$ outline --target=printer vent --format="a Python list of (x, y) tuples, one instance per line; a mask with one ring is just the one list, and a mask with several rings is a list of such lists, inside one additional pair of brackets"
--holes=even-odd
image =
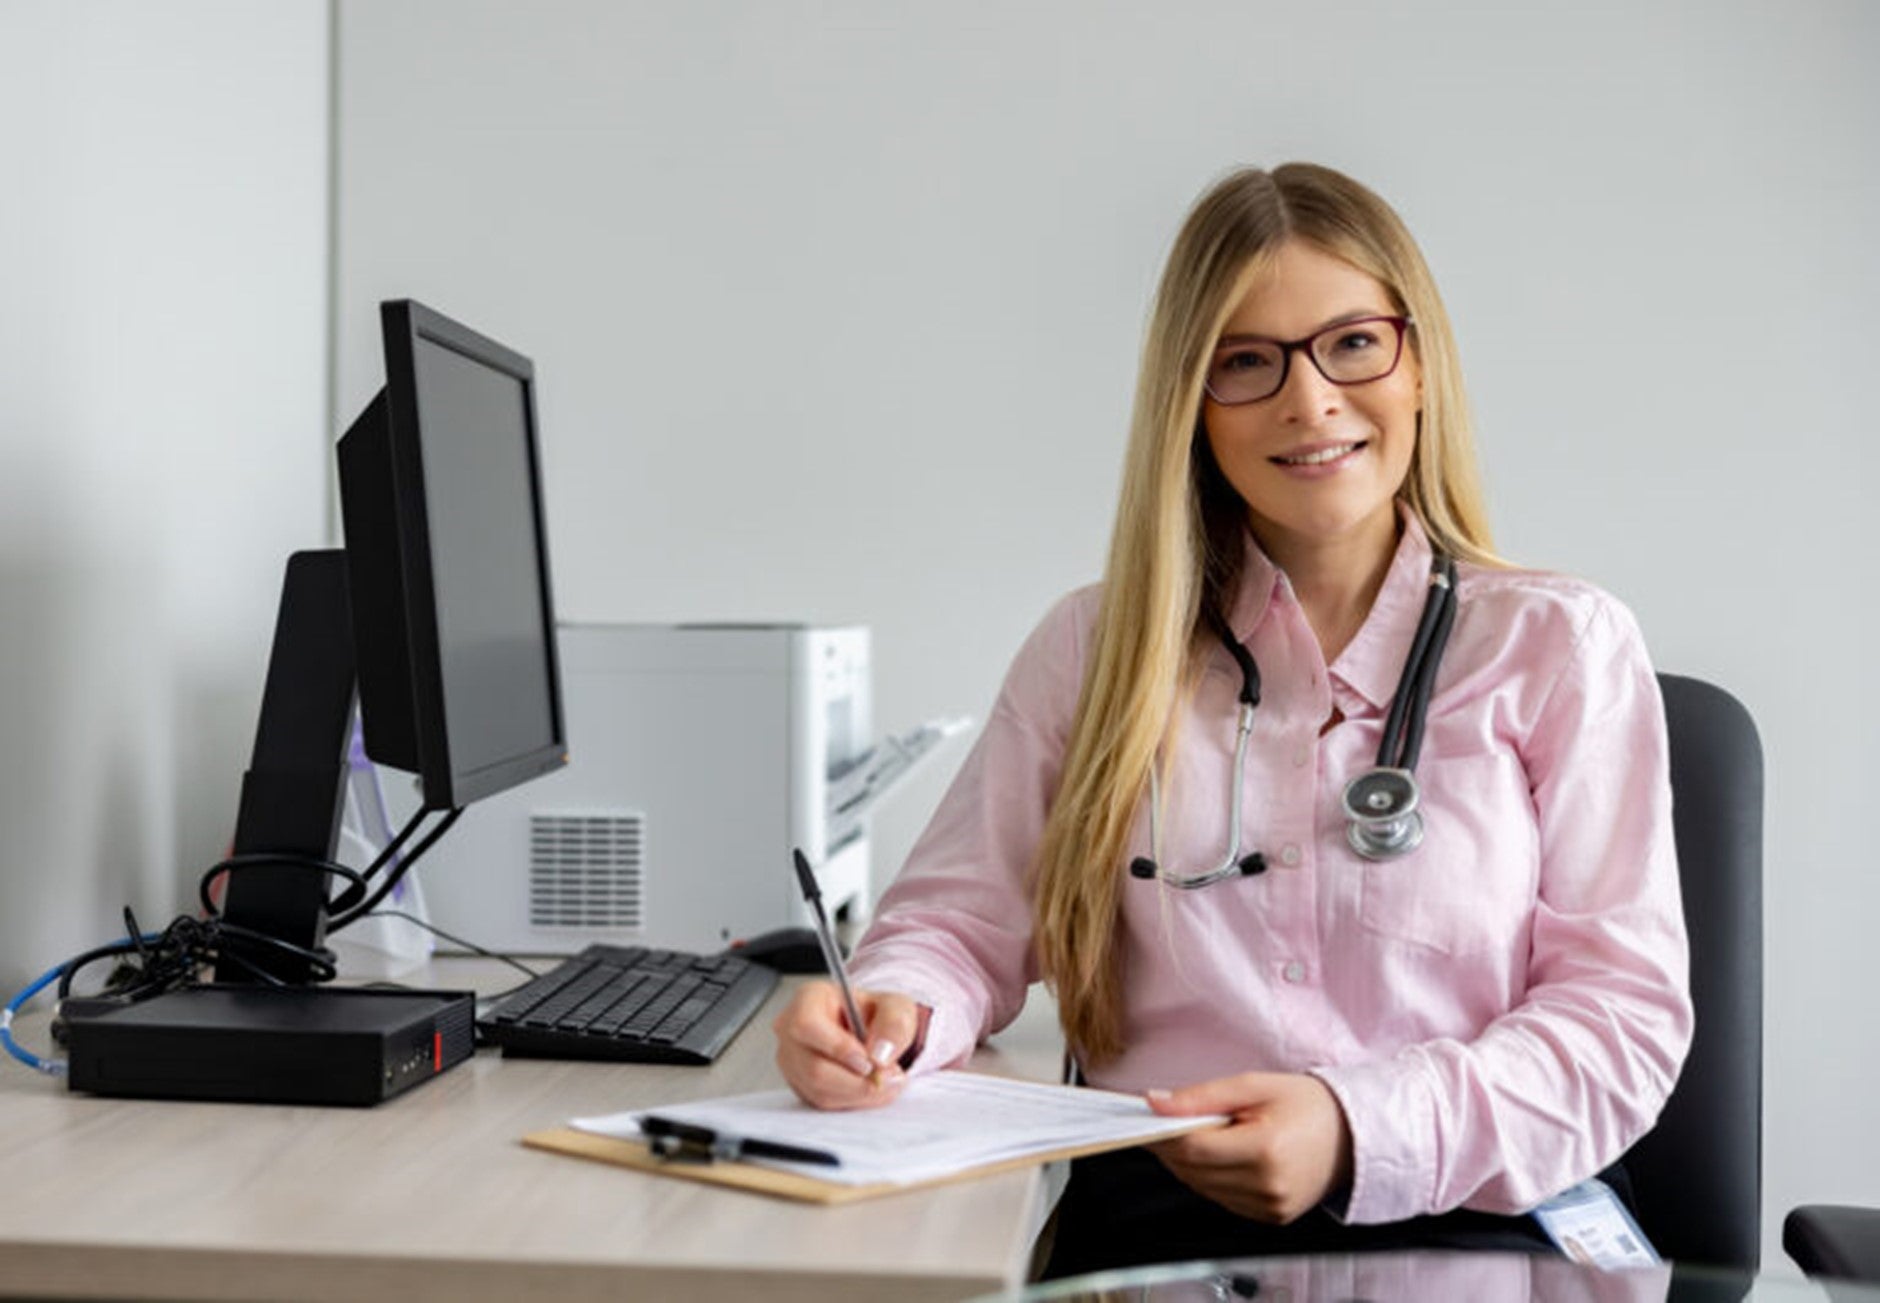
[(639, 812), (592, 814), (535, 814), (530, 817), (529, 913), (532, 927), (620, 930), (638, 930), (643, 926), (644, 814)]

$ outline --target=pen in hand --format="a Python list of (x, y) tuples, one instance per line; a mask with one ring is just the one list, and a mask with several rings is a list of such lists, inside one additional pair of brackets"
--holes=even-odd
[[(828, 969), (839, 990), (852, 1033), (866, 1050), (866, 1026), (860, 1014), (841, 953), (822, 903), (820, 890), (812, 869), (803, 851), (799, 848), (793, 851), (795, 870), (806, 901), (811, 911), (816, 933)], [(880, 1067), (872, 1063), (865, 1077), (872, 1088), (881, 1084)]]

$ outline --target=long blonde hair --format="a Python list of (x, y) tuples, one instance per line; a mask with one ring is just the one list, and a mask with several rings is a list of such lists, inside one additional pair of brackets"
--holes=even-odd
[(1190, 212), (1168, 256), (1144, 341), (1122, 485), (1093, 642), (1060, 781), (1034, 862), (1035, 939), (1041, 971), (1056, 993), (1066, 1039), (1085, 1063), (1099, 1063), (1121, 1052), (1125, 973), (1117, 934), (1127, 841), (1196, 660), (1203, 610), (1227, 608), (1239, 579), (1247, 508), (1215, 466), (1197, 429), (1206, 362), (1227, 319), (1285, 241), (1303, 240), (1376, 278), (1414, 323), (1411, 340), (1424, 382), (1419, 434), (1400, 496), (1421, 521), (1435, 546), (1461, 559), (1495, 565), (1476, 467), (1465, 392), (1448, 317), (1419, 249), (1396, 213), (1369, 189), (1327, 167), (1291, 162), (1273, 170), (1236, 170), (1205, 193)]

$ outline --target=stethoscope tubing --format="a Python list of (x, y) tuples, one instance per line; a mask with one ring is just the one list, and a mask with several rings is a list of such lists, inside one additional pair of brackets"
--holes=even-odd
[(1420, 618), (1398, 690), (1394, 695), (1376, 760), (1377, 767), (1413, 771), (1421, 746), (1436, 672), (1453, 624), (1456, 604), (1454, 563), (1449, 557), (1439, 556), (1433, 565), (1429, 582), (1432, 591)]
[[(1368, 860), (1382, 860), (1405, 855), (1421, 843), (1423, 824), (1414, 769), (1421, 748), (1435, 679), (1457, 613), (1456, 570), (1453, 559), (1439, 553), (1433, 558), (1428, 595), (1388, 713), (1374, 768), (1347, 783), (1341, 799), (1347, 819), (1347, 841), (1354, 851)], [(1261, 684), (1257, 663), (1220, 614), (1210, 609), (1205, 614), (1206, 622), (1235, 661), (1242, 675), (1230, 797), (1228, 840), (1221, 863), (1201, 874), (1177, 874), (1162, 867), (1160, 827), (1161, 798), (1157, 769), (1152, 763), (1149, 776), (1151, 855), (1131, 862), (1131, 874), (1141, 878), (1157, 878), (1176, 889), (1195, 890), (1231, 878), (1262, 873), (1266, 866), (1262, 853), (1241, 854), (1245, 761)], [(1359, 792), (1370, 794), (1366, 805), (1383, 808), (1360, 808)]]
[[(1253, 705), (1243, 701), (1240, 707), (1232, 777), (1234, 796), (1230, 805), (1230, 823), (1226, 855), (1221, 863), (1207, 872), (1194, 875), (1161, 874), (1163, 881), (1181, 890), (1195, 890), (1225, 879), (1249, 873), (1239, 852), (1241, 837), (1242, 803), (1239, 795), (1243, 786), (1245, 760), (1253, 722)], [(1150, 834), (1152, 854), (1159, 864), (1160, 830), (1159, 826), (1160, 794), (1156, 769), (1152, 766), (1150, 772)]]

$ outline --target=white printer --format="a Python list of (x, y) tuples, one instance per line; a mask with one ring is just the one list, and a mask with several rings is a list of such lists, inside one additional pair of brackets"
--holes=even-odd
[(875, 801), (964, 721), (937, 721), (878, 743), (873, 740), (868, 629), (768, 625), (563, 625), (558, 629), (569, 766), (470, 807), (421, 864), (426, 904), (437, 927), (496, 951), (567, 954), (595, 941), (711, 952), (738, 938), (810, 920), (791, 867), (791, 851), (800, 846), (817, 870), (827, 908), (855, 927), (870, 909), (867, 817)]

